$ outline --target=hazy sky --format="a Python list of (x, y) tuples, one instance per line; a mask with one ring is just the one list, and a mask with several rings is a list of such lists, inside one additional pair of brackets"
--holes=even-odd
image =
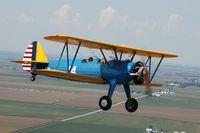
[(167, 60), (167, 62), (171, 63), (183, 64), (200, 66), (200, 62), (198, 58), (200, 55), (199, 51), (200, 49), (200, 0), (123, 0), (99, 0), (101, 1), (93, 0), (29, 0), (1, 0), (0, 9), (0, 50), (17, 51), (25, 52), (24, 51), (28, 44), (34, 40), (39, 40), (43, 45), (47, 53), (55, 53), (55, 49), (59, 44), (55, 45), (43, 39), (43, 35), (54, 34), (66, 34), (114, 43), (119, 43), (134, 47), (177, 53), (181, 57), (171, 60)]

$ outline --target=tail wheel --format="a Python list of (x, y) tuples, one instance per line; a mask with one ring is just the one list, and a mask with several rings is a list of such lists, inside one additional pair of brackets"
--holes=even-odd
[(136, 99), (132, 98), (130, 99), (128, 99), (125, 104), (125, 107), (128, 112), (135, 112), (136, 111), (138, 107), (138, 103)]
[(109, 110), (110, 109), (112, 105), (112, 101), (110, 97), (106, 96), (102, 96), (99, 101), (99, 107), (103, 110)]
[(31, 81), (35, 81), (35, 76), (31, 76), (30, 79)]

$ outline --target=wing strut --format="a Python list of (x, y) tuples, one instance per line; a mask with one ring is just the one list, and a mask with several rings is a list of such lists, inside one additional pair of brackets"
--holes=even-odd
[(150, 80), (151, 81), (152, 81), (159, 67), (161, 63), (164, 58), (164, 56), (162, 56), (154, 72)]
[(58, 69), (60, 62), (62, 58), (63, 54), (65, 50), (66, 47), (67, 61), (67, 71), (70, 72), (71, 72), (72, 68), (73, 68), (74, 62), (76, 58), (78, 52), (81, 44), (81, 42), (79, 42), (79, 44), (75, 53), (74, 57), (72, 61), (71, 66), (69, 64), (69, 49), (68, 45), (69, 47), (68, 42), (65, 43), (60, 56), (59, 59), (58, 63), (56, 67), (56, 69)]
[(152, 59), (150, 55), (149, 58), (149, 80), (151, 76), (151, 71)]
[(100, 47), (100, 51), (103, 56), (105, 60), (106, 63), (107, 61), (107, 60), (104, 53), (102, 49)]
[(67, 71), (70, 72), (69, 69), (69, 52), (68, 43), (66, 41), (65, 45), (66, 47), (67, 59)]
[(113, 49), (114, 51), (115, 57), (118, 62), (118, 58), (117, 53), (115, 48)]
[[(151, 61), (151, 56), (149, 56), (145, 64), (145, 66), (148, 64), (148, 67), (149, 67), (149, 79), (151, 78), (151, 65), (153, 64), (151, 62), (153, 62)], [(148, 64), (149, 63), (149, 64)]]
[(57, 63), (56, 69), (58, 69), (58, 67), (62, 58), (66, 45), (65, 47), (65, 44), (62, 50), (61, 54), (59, 58), (58, 65)]
[(121, 51), (119, 59), (120, 61), (122, 58), (123, 51), (122, 53)]
[(135, 50), (131, 58), (131, 62), (132, 62), (136, 54), (136, 52)]
[(145, 64), (146, 66), (149, 61), (150, 59), (149, 56)]
[(150, 83), (152, 81), (161, 63), (164, 57), (165, 56), (162, 56), (159, 62), (152, 75), (151, 77), (151, 73), (152, 61), (152, 60), (151, 56), (149, 56), (145, 64), (146, 66), (148, 63), (149, 67), (148, 65), (149, 69), (149, 75)]
[(78, 52), (81, 45), (81, 40), (79, 43), (76, 51), (73, 59), (71, 65), (69, 72), (71, 72), (72, 68), (73, 68), (74, 62), (76, 58)]

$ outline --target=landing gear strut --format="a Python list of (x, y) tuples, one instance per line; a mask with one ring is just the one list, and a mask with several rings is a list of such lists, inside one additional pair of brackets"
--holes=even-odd
[(128, 83), (126, 83), (122, 86), (124, 86), (124, 88), (127, 98), (127, 100), (125, 104), (125, 107), (128, 112), (135, 112), (136, 111), (138, 107), (138, 103), (136, 99), (132, 98), (131, 97), (130, 87)]
[(116, 85), (116, 80), (111, 80), (110, 79), (109, 86), (110, 84), (107, 96), (102, 96), (99, 101), (99, 106), (102, 110), (106, 110), (105, 111), (110, 109), (112, 105), (112, 101), (111, 98), (115, 89)]

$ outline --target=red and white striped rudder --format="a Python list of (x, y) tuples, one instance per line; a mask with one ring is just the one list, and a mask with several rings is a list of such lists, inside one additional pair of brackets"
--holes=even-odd
[[(32, 57), (33, 47), (33, 43), (29, 44), (29, 45), (26, 50), (23, 58), (23, 61), (32, 61)], [(23, 70), (28, 71), (26, 72), (30, 72), (32, 67), (30, 62), (28, 63), (23, 63), (22, 66)]]

